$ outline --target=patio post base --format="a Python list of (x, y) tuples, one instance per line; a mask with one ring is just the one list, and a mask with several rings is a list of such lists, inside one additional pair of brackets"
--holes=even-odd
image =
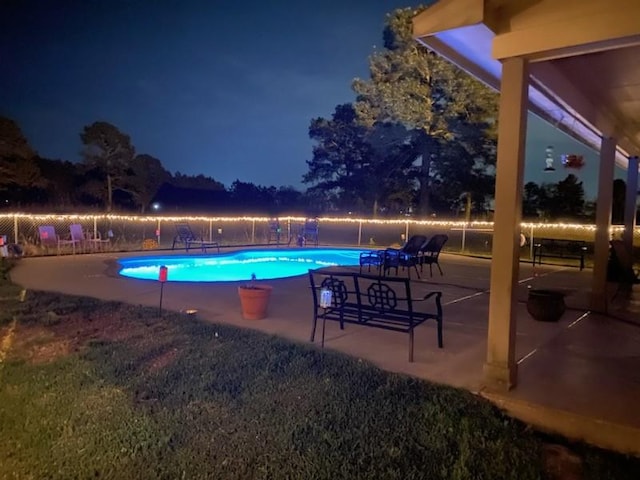
[(483, 367), (483, 383), (485, 388), (496, 391), (509, 391), (517, 385), (517, 364), (507, 365), (501, 362), (499, 363), (494, 363), (486, 362)]

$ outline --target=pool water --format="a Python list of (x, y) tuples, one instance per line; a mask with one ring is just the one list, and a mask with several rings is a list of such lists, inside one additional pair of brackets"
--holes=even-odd
[(308, 249), (290, 249), (246, 250), (208, 256), (173, 256), (150, 256), (119, 259), (120, 275), (132, 278), (152, 280), (158, 280), (160, 266), (166, 266), (168, 270), (168, 282), (200, 282), (249, 281), (254, 273), (258, 280), (291, 277), (306, 274), (308, 270), (331, 266), (348, 266), (359, 265), (359, 256), (364, 250), (356, 249), (318, 248)]

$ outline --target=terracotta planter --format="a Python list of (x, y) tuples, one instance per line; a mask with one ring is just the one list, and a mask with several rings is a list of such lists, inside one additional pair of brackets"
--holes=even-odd
[(239, 294), (243, 318), (251, 320), (257, 320), (267, 317), (267, 309), (272, 288), (271, 286), (265, 285), (261, 285), (249, 288), (244, 286), (238, 287), (238, 294)]
[(559, 320), (565, 311), (564, 293), (556, 290), (534, 289), (530, 289), (527, 302), (527, 310), (532, 317), (538, 321), (555, 322)]

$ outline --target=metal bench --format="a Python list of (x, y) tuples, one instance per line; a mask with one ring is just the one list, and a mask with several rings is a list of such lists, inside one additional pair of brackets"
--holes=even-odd
[(551, 258), (570, 259), (575, 259), (579, 260), (579, 264), (580, 270), (583, 270), (585, 265), (585, 257), (587, 250), (586, 242), (578, 240), (564, 240), (540, 238), (535, 241), (533, 252), (533, 263), (541, 264), (543, 257)]
[[(413, 362), (414, 344), (414, 329), (429, 319), (436, 321), (438, 347), (443, 348), (442, 330), (443, 316), (441, 301), (442, 292), (436, 291), (430, 292), (420, 298), (413, 298), (410, 279), (399, 277), (384, 277), (348, 272), (334, 272), (320, 273), (310, 269), (309, 276), (314, 305), (311, 336), (311, 342), (314, 342), (318, 319), (322, 318), (322, 346), (324, 346), (325, 320), (339, 321), (341, 330), (348, 323), (406, 333), (409, 335), (409, 361)], [(419, 303), (421, 308), (416, 308)]]

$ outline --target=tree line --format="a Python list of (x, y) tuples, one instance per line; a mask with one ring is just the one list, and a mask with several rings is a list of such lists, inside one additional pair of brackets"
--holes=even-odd
[[(110, 123), (98, 121), (84, 127), (80, 133), (83, 160), (79, 163), (42, 158), (35, 153), (13, 120), (0, 117), (0, 193), (4, 207), (40, 207), (60, 210), (80, 208), (145, 212), (154, 204), (161, 204), (162, 211), (195, 212), (205, 211), (271, 214), (296, 213), (315, 214), (356, 214), (370, 216), (392, 216), (405, 215), (486, 218), (492, 213), (497, 140), (497, 94), (455, 66), (420, 45), (413, 39), (411, 20), (420, 10), (407, 8), (388, 13), (383, 33), (383, 48), (374, 52), (369, 59), (370, 78), (353, 80), (354, 101), (336, 106), (330, 118), (317, 117), (311, 120), (308, 133), (314, 144), (302, 182), (308, 187), (304, 192), (289, 186), (262, 186), (236, 180), (227, 188), (215, 179), (202, 175), (192, 176), (166, 171), (160, 159), (144, 153), (137, 153), (129, 136)], [(592, 218), (593, 204), (585, 202), (583, 184), (571, 174), (556, 184), (527, 183), (524, 188), (523, 215), (525, 219), (553, 220)]]
[(16, 122), (6, 117), (0, 117), (0, 208), (27, 208), (31, 210), (63, 211), (93, 210), (145, 213), (156, 204), (161, 212), (224, 212), (228, 213), (251, 212), (264, 214), (295, 213), (310, 203), (301, 192), (289, 186), (267, 187), (237, 180), (227, 189), (222, 183), (202, 174), (193, 176), (167, 171), (159, 159), (144, 153), (137, 154), (129, 136), (110, 123), (99, 121), (86, 126), (80, 133), (82, 148), (82, 161), (78, 163), (41, 157), (31, 147)]

